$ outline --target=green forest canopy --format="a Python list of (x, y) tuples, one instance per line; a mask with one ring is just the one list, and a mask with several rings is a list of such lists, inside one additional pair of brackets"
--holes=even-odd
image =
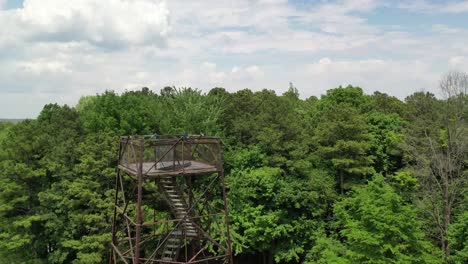
[[(416, 92), (402, 101), (385, 93), (364, 94), (362, 88), (350, 86), (331, 89), (319, 98), (300, 99), (298, 91), (293, 85), (281, 96), (271, 90), (253, 91), (246, 89), (231, 93), (222, 88), (214, 88), (205, 94), (196, 89), (167, 87), (156, 93), (146, 88), (119, 94), (109, 91), (99, 95), (82, 97), (76, 107), (47, 104), (35, 120), (25, 120), (16, 124), (0, 123), (0, 263), (105, 263), (108, 258), (113, 197), (113, 186), (116, 170), (118, 139), (120, 135), (189, 133), (219, 136), (223, 138), (234, 254), (239, 261), (278, 263), (468, 263), (467, 164), (467, 120), (468, 114), (466, 90), (455, 90), (442, 100), (427, 92)], [(458, 78), (451, 72), (445, 78)]]

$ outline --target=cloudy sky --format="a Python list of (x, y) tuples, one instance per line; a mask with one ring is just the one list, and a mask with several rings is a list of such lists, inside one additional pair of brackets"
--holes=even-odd
[(206, 91), (218, 85), (232, 91), (247, 88), (254, 90), (273, 89), (279, 94), (287, 90), (290, 80), (298, 88), (303, 98), (322, 94), (328, 89), (341, 85), (351, 84), (360, 86), (368, 93), (378, 90), (401, 98), (420, 90), (436, 92), (438, 79), (449, 70), (468, 71), (468, 1), (452, 0), (448, 1), (426, 0), (401, 1), (395, 0), (338, 0), (334, 1), (316, 0), (196, 0), (0, 0), (0, 118), (35, 118), (45, 103), (76, 104), (80, 96), (100, 93), (108, 89), (120, 92), (146, 86), (156, 91), (167, 85), (190, 86)]

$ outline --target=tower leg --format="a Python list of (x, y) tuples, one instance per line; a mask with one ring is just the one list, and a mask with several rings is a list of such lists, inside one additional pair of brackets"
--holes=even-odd
[(141, 142), (139, 156), (138, 171), (137, 175), (138, 179), (138, 183), (137, 204), (137, 215), (136, 228), (135, 247), (134, 264), (138, 264), (139, 263), (140, 255), (140, 238), (141, 232), (142, 216), (142, 212), (141, 208), (142, 204), (142, 198), (143, 170), (143, 163), (144, 147), (143, 142)]
[(230, 224), (228, 212), (227, 198), (226, 194), (225, 181), (224, 173), (223, 169), (221, 169), (220, 174), (222, 182), (223, 195), (225, 211), (226, 230), (227, 240), (227, 247), (228, 251), (227, 253), (229, 256), (229, 263), (232, 264), (234, 263), (233, 260), (231, 244), (230, 235)]

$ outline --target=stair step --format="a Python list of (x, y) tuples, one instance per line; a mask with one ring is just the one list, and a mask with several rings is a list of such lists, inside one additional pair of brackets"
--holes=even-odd
[(169, 248), (178, 248), (179, 246), (175, 244), (167, 244), (166, 247)]
[(179, 231), (175, 231), (170, 234), (173, 236), (178, 236), (176, 237), (184, 236), (185, 233), (187, 236), (196, 236), (198, 235), (196, 231), (189, 230), (184, 233), (185, 232)]

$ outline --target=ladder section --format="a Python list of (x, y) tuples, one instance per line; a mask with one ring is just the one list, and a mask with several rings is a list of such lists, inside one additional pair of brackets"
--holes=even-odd
[(170, 176), (162, 176), (160, 181), (160, 185), (163, 192), (170, 206), (172, 212), (179, 221), (180, 219), (179, 230), (184, 231), (184, 234), (188, 237), (197, 237), (198, 233), (196, 228), (192, 222), (190, 221), (189, 210), (188, 206), (181, 191), (177, 186), (175, 178)]
[(162, 260), (171, 261), (176, 261), (178, 256), (179, 251), (186, 237), (191, 238), (199, 236), (197, 230), (189, 218), (189, 209), (182, 192), (177, 185), (175, 177), (167, 176), (160, 176), (159, 187), (166, 198), (166, 200), (170, 206), (172, 212), (180, 221), (177, 227), (168, 234), (168, 237), (163, 247), (161, 254)]

